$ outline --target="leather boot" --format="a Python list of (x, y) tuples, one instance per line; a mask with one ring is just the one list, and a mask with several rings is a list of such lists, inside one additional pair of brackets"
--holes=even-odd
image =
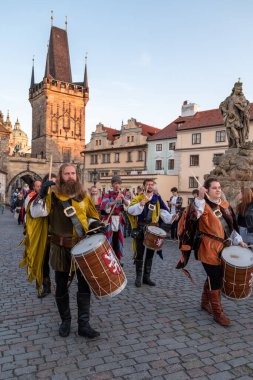
[(70, 334), (71, 318), (70, 310), (69, 305), (69, 295), (67, 292), (64, 296), (60, 297), (55, 297), (58, 309), (62, 322), (59, 328), (59, 335), (62, 337), (66, 337)]
[(95, 330), (91, 327), (89, 323), (90, 311), (90, 293), (83, 293), (77, 292), (78, 317), (78, 334), (81, 336), (86, 337), (91, 339), (100, 336), (100, 333)]
[(51, 292), (51, 282), (49, 277), (45, 277), (47, 278), (43, 278), (43, 289), (41, 294), (38, 294), (38, 298), (43, 298), (50, 294)]
[(143, 280), (143, 284), (146, 284), (150, 286), (156, 286), (156, 283), (150, 279), (151, 270), (152, 266), (153, 254), (155, 253), (151, 252), (147, 252), (144, 264), (144, 271)]
[(204, 284), (201, 300), (201, 309), (202, 309), (206, 311), (210, 314), (212, 314), (212, 308), (210, 303), (208, 291), (209, 289), (208, 280), (206, 280)]
[(136, 271), (136, 275), (135, 286), (137, 287), (141, 287), (142, 283), (142, 274), (143, 260), (135, 260)]
[(232, 323), (231, 322), (225, 315), (221, 305), (221, 290), (217, 289), (219, 290), (208, 290), (208, 294), (212, 309), (213, 319), (219, 324), (223, 326), (228, 326)]

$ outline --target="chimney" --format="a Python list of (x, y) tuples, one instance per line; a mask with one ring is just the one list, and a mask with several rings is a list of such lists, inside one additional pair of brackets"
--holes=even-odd
[(189, 103), (186, 99), (183, 103), (181, 110), (181, 115), (182, 117), (193, 116), (198, 112), (198, 105), (195, 103)]

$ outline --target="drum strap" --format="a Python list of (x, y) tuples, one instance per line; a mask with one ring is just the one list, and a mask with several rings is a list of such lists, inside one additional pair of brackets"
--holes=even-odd
[[(85, 234), (84, 235), (84, 230), (82, 225), (76, 214), (71, 213), (73, 214), (68, 216), (70, 218), (73, 225), (75, 229), (77, 234), (79, 237), (83, 237)], [(61, 201), (62, 207), (63, 205), (64, 210), (69, 209), (69, 208), (74, 209), (68, 201)], [(67, 213), (64, 214), (67, 216)]]
[(200, 235), (204, 235), (209, 237), (220, 242), (224, 244), (225, 247), (231, 246), (232, 243), (230, 239), (223, 239), (214, 235), (207, 233), (199, 231)]

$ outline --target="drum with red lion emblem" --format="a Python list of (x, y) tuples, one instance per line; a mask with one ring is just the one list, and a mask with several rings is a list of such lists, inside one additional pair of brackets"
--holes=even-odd
[(71, 253), (74, 260), (88, 284), (91, 290), (97, 298), (112, 297), (120, 293), (125, 288), (127, 281), (125, 274), (118, 260), (105, 235), (101, 234), (96, 234), (81, 241), (72, 248)]

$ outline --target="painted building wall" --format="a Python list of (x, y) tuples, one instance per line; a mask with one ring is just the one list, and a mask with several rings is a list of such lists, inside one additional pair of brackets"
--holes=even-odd
[[(171, 145), (176, 144), (176, 139), (157, 140), (153, 141), (148, 141), (147, 165), (147, 173), (157, 173), (171, 175), (177, 175), (179, 171), (179, 167), (178, 154), (174, 149), (171, 149)], [(162, 170), (156, 170), (156, 161), (161, 159), (162, 163)], [(169, 169), (169, 160), (174, 160), (174, 170)]]

